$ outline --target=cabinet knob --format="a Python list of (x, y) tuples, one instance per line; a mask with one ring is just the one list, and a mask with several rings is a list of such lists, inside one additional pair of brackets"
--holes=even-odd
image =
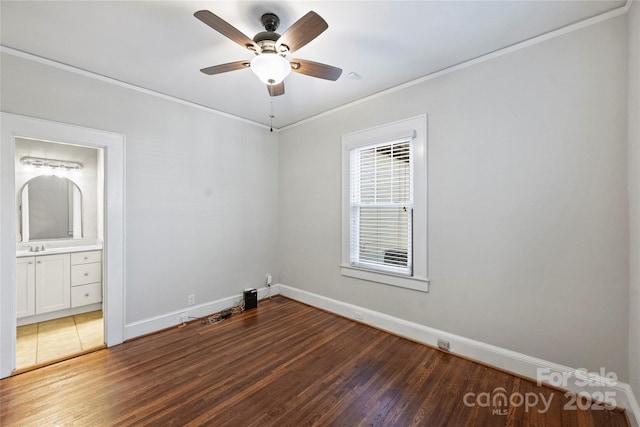
[(34, 263), (31, 261), (28, 262), (29, 266), (30, 265)]
[(38, 264), (41, 264), (43, 262), (41, 261), (37, 261)]
[(84, 256), (84, 260), (88, 260), (90, 258), (88, 256)]
[(86, 271), (84, 274), (85, 277), (89, 275), (88, 271), (87, 273)]
[(89, 297), (89, 293), (85, 293), (84, 295), (85, 297)]

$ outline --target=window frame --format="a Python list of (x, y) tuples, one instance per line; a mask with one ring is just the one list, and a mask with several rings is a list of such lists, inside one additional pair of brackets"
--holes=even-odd
[[(413, 270), (413, 229), (412, 225), (413, 219), (413, 145), (414, 135), (409, 135), (396, 141), (391, 141), (359, 147), (353, 147), (349, 148), (350, 164), (350, 228), (350, 261), (351, 266), (410, 277)], [(407, 243), (405, 255), (406, 261), (405, 266), (394, 264), (380, 264), (380, 259), (367, 260), (367, 250), (363, 251), (361, 245), (363, 234), (361, 218), (363, 210), (393, 208), (397, 209), (401, 207), (410, 211), (407, 220)], [(391, 195), (395, 187), (392, 177), (389, 182), (376, 173), (373, 183), (373, 193), (377, 194), (378, 188), (384, 192), (387, 183), (390, 187), (390, 200), (383, 201), (375, 200), (362, 200), (362, 193), (366, 194), (365, 199), (372, 196), (363, 187), (363, 173), (361, 161), (362, 157), (367, 151), (374, 150), (374, 153), (381, 147), (389, 147), (391, 155), (394, 146), (407, 144), (409, 155), (408, 176), (408, 199), (401, 202), (394, 200)], [(377, 170), (378, 154), (373, 154), (373, 168)], [(393, 156), (389, 158), (393, 172)], [(364, 173), (367, 175), (372, 171), (365, 169)], [(397, 249), (401, 246), (392, 247), (388, 249)], [(354, 202), (354, 193), (358, 200)]]
[[(428, 245), (427, 202), (428, 198), (427, 189), (427, 116), (426, 114), (343, 135), (342, 141), (342, 249), (340, 269), (343, 276), (351, 277), (420, 291), (428, 292), (429, 279), (428, 274)], [(351, 202), (350, 198), (351, 168), (350, 154), (352, 149), (384, 143), (389, 143), (412, 136), (413, 176), (413, 218), (412, 222), (413, 232), (413, 273), (409, 275), (392, 273), (351, 264)]]

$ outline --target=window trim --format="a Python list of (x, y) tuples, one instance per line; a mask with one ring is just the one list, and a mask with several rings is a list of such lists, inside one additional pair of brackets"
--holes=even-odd
[[(413, 269), (413, 248), (412, 239), (413, 233), (412, 229), (413, 215), (413, 165), (413, 142), (415, 138), (415, 131), (411, 131), (411, 135), (392, 141), (376, 144), (354, 147), (349, 148), (350, 166), (350, 173), (355, 171), (357, 176), (350, 176), (350, 238), (350, 266), (359, 267), (365, 270), (373, 270), (407, 277), (411, 277)], [(410, 154), (408, 191), (409, 199), (400, 203), (394, 200), (384, 201), (354, 201), (352, 197), (355, 189), (359, 194), (362, 190), (362, 171), (360, 161), (363, 150), (367, 151), (381, 147), (391, 147), (398, 144), (408, 144), (408, 149)], [(358, 227), (361, 223), (358, 213), (367, 208), (399, 208), (401, 204), (406, 210), (407, 206), (411, 212), (408, 217), (408, 228), (412, 231), (406, 235), (408, 246), (405, 254), (407, 262), (404, 266), (380, 264), (377, 260), (369, 261), (362, 258), (363, 253), (359, 244), (363, 235), (362, 230)], [(376, 178), (374, 185), (377, 189), (378, 182)], [(354, 219), (359, 224), (354, 228)], [(391, 246), (390, 248), (398, 248), (401, 246)], [(393, 158), (389, 159), (393, 164)], [(374, 159), (374, 164), (378, 163)], [(353, 260), (355, 255), (357, 259)]]
[[(429, 283), (428, 269), (427, 184), (427, 114), (414, 117), (343, 135), (342, 140), (342, 233), (341, 275), (425, 292), (427, 292)], [(413, 174), (414, 196), (413, 229), (413, 272), (412, 276), (395, 274), (351, 265), (350, 258), (350, 212), (351, 208), (350, 199), (350, 153), (352, 149), (401, 139), (413, 137)]]

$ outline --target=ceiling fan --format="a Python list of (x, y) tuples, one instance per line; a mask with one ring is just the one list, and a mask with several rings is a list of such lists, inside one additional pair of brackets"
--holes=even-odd
[(261, 18), (261, 23), (265, 27), (265, 31), (258, 33), (251, 39), (222, 19), (208, 10), (200, 10), (193, 15), (215, 30), (241, 46), (255, 53), (255, 57), (250, 60), (244, 60), (202, 68), (201, 72), (210, 75), (249, 68), (266, 84), (270, 96), (277, 96), (285, 94), (283, 79), (292, 71), (314, 77), (334, 81), (340, 77), (342, 70), (333, 66), (302, 59), (295, 59), (287, 60), (286, 56), (307, 44), (329, 27), (326, 21), (312, 10), (297, 21), (281, 35), (275, 32), (280, 22), (278, 16), (272, 13), (265, 13)]

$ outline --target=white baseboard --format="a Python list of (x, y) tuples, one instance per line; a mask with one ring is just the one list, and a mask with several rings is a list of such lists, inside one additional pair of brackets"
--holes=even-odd
[(277, 284), (278, 293), (286, 297), (360, 322), (437, 348), (437, 339), (444, 339), (450, 343), (450, 352), (517, 375), (529, 378), (580, 394), (588, 396), (595, 400), (605, 399), (626, 410), (632, 427), (640, 427), (640, 407), (629, 384), (605, 378), (600, 375), (569, 367), (449, 333), (361, 307), (329, 298), (282, 284)]
[[(127, 340), (179, 325), (181, 322), (181, 316), (186, 315), (193, 319), (204, 317), (231, 307), (243, 298), (243, 294), (238, 294), (229, 297), (197, 305), (187, 307), (161, 315), (126, 324), (124, 334), (124, 339)], [(267, 294), (268, 288), (260, 288), (258, 291), (258, 299), (263, 299)], [(271, 295), (276, 295), (278, 292), (278, 286), (274, 284), (271, 288)]]

